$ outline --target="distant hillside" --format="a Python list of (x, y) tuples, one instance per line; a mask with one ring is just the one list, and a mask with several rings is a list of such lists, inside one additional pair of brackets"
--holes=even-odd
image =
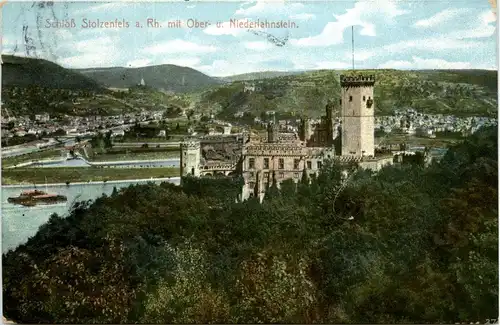
[(230, 118), (236, 113), (247, 113), (253, 116), (260, 116), (266, 111), (272, 110), (283, 113), (316, 117), (322, 114), (328, 99), (332, 99), (339, 109), (340, 92), (339, 75), (355, 73), (374, 74), (376, 78), (375, 95), (376, 114), (381, 115), (390, 114), (396, 109), (414, 108), (422, 112), (461, 115), (497, 116), (497, 72), (486, 70), (443, 70), (421, 71), (385, 70), (345, 71), (320, 70), (297, 74), (254, 80), (258, 88), (255, 92), (243, 92), (244, 82), (236, 81), (231, 84), (222, 86), (202, 94), (196, 106), (206, 110), (208, 106), (215, 107), (222, 117)]
[(307, 72), (305, 71), (293, 71), (289, 72), (285, 71), (267, 71), (263, 72), (258, 72), (242, 74), (227, 77), (219, 78), (225, 81), (233, 82), (236, 81), (244, 81), (257, 80), (273, 78), (284, 76), (293, 75), (297, 75), (302, 74)]
[(93, 80), (77, 72), (66, 69), (52, 62), (41, 59), (20, 57), (9, 55), (2, 55), (2, 86), (14, 86), (21, 87), (36, 86), (48, 88), (67, 89), (81, 89), (96, 90), (100, 88), (98, 84)]
[(179, 92), (189, 92), (198, 90), (223, 83), (223, 81), (216, 78), (210, 77), (198, 71), (191, 68), (172, 65), (159, 65), (137, 68), (128, 68), (120, 67), (96, 69), (84, 69), (74, 70), (92, 79), (105, 87), (114, 88), (126, 88), (134, 86), (138, 84), (144, 79), (146, 86), (160, 90)]

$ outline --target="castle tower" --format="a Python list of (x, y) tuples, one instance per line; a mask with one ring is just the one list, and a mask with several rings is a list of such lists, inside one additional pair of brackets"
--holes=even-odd
[(268, 142), (270, 143), (274, 143), (278, 142), (279, 128), (279, 127), (277, 123), (269, 123), (267, 127), (268, 138)]
[(300, 128), (300, 132), (299, 137), (300, 135), (300, 140), (303, 141), (307, 142), (311, 140), (310, 139), (312, 135), (312, 128), (310, 119), (307, 117), (305, 117), (301, 119)]
[(375, 76), (348, 76), (340, 75), (341, 91), (342, 119), (342, 145), (341, 152), (343, 156), (373, 156), (375, 152), (374, 135), (374, 92)]
[(180, 147), (181, 151), (180, 162), (180, 166), (181, 176), (192, 175), (198, 177), (200, 174), (199, 166), (201, 157), (200, 146), (200, 142), (196, 140), (186, 140), (180, 143)]
[(329, 100), (325, 108), (326, 112), (325, 120), (326, 124), (326, 126), (325, 124), (327, 134), (326, 135), (326, 141), (325, 145), (330, 147), (333, 143), (335, 131), (334, 128), (334, 120), (333, 113), (334, 105), (333, 101)]

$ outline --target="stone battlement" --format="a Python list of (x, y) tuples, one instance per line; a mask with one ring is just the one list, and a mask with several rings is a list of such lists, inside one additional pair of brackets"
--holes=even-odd
[(196, 140), (186, 140), (182, 142), (181, 141), (180, 147), (181, 145), (181, 149), (186, 150), (195, 150), (200, 149), (200, 141)]
[(351, 76), (341, 75), (340, 78), (340, 82), (342, 87), (351, 87), (370, 86), (374, 86), (375, 81), (375, 77), (374, 75), (370, 75), (366, 76), (359, 74), (361, 75)]
[(220, 163), (216, 164), (212, 163), (208, 163), (200, 167), (204, 170), (233, 170), (237, 167), (235, 163)]
[(363, 159), (362, 158), (361, 156), (337, 156), (336, 155), (335, 160), (341, 163), (358, 162), (359, 162)]

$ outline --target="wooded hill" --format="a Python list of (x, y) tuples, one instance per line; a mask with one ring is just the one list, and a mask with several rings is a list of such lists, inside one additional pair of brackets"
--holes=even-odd
[(144, 79), (146, 86), (159, 90), (166, 91), (172, 91), (181, 93), (195, 91), (224, 83), (219, 79), (210, 77), (192, 68), (167, 64), (165, 65), (150, 66), (137, 68), (119, 67), (92, 69), (80, 69), (76, 71), (92, 79), (101, 85), (112, 88), (128, 88), (137, 85)]
[(59, 65), (49, 61), (41, 59), (21, 57), (9, 55), (2, 55), (2, 87), (42, 87), (60, 89), (85, 90), (98, 90), (100, 87), (97, 82), (77, 72), (64, 68)]
[[(261, 72), (225, 78), (212, 78), (194, 69), (172, 65), (163, 65), (138, 68), (125, 68), (121, 67), (96, 69), (69, 70), (45, 60), (3, 55), (2, 81), (4, 104), (15, 113), (26, 113), (31, 109), (41, 112), (54, 110), (61, 113), (74, 114), (72, 102), (55, 107), (59, 94), (52, 89), (60, 89), (90, 92), (89, 111), (101, 109), (101, 113), (134, 110), (134, 104), (127, 105), (119, 101), (128, 96), (110, 95), (117, 98), (106, 98), (102, 101), (95, 101), (94, 93), (102, 93), (104, 88), (134, 88), (144, 79), (149, 92), (143, 92), (144, 98), (138, 100), (139, 106), (154, 108), (171, 105), (169, 101), (149, 103), (150, 94), (162, 99), (167, 91), (173, 91), (189, 100), (182, 108), (194, 108), (197, 113), (210, 111), (219, 114), (222, 118), (233, 119), (235, 113), (241, 112), (256, 117), (267, 111), (275, 111), (289, 115), (318, 117), (323, 113), (327, 100), (331, 99), (338, 104), (340, 95), (339, 75), (354, 73), (374, 74), (377, 80), (375, 88), (375, 110), (378, 115), (389, 115), (396, 109), (414, 108), (422, 112), (463, 115), (497, 116), (497, 72), (487, 70), (443, 70), (421, 71), (386, 70), (340, 71), (325, 70), (300, 72)], [(256, 84), (256, 92), (243, 92), (245, 83)], [(21, 96), (22, 103), (8, 101), (17, 93), (29, 93)], [(71, 99), (75, 100), (88, 96), (69, 92)], [(29, 90), (18, 90), (12, 93), (12, 88), (23, 88)], [(43, 99), (43, 94), (54, 99)], [(42, 89), (32, 93), (31, 88)], [(46, 100), (46, 105), (39, 105)]]
[[(220, 115), (230, 117), (239, 112), (245, 112), (259, 117), (262, 112), (269, 111), (317, 117), (324, 113), (324, 107), (329, 99), (333, 99), (339, 109), (340, 90), (339, 75), (356, 73), (371, 74), (376, 76), (375, 95), (375, 114), (380, 115), (387, 115), (398, 109), (413, 108), (425, 113), (439, 114), (497, 116), (497, 71), (481, 70), (445, 70), (423, 71), (383, 70), (344, 71), (321, 70), (268, 78), (268, 73), (263, 73), (266, 78), (243, 82), (237, 81), (203, 93), (198, 106), (202, 107), (210, 104), (219, 108)], [(255, 92), (243, 92), (245, 83), (258, 87)]]

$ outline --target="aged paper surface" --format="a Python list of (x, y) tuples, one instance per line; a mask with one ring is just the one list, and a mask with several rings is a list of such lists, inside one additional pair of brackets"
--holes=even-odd
[(3, 321), (21, 323), (498, 323), (498, 158), (497, 149), (498, 77), (497, 0), (448, 1), (442, 0), (321, 0), (185, 1), (43, 2), (1, 0), (1, 181)]

